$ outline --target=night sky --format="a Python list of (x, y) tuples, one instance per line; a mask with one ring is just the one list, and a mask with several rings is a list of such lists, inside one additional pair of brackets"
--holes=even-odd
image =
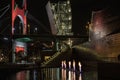
[[(87, 33), (86, 34), (86, 29), (85, 27), (88, 21), (90, 21), (92, 16), (92, 11), (98, 11), (109, 7), (113, 10), (110, 11), (112, 12), (110, 13), (119, 14), (120, 10), (119, 5), (117, 1), (116, 2), (113, 0), (107, 1), (109, 0), (82, 0), (84, 1), (77, 0), (75, 1), (71, 0), (72, 15), (72, 29), (75, 35), (86, 35)], [(114, 12), (115, 11), (117, 12)]]
[[(86, 34), (85, 28), (84, 27), (89, 20), (90, 22), (91, 16), (91, 11), (96, 10), (94, 11), (100, 10), (108, 6), (116, 7), (113, 9), (118, 10), (118, 14), (120, 11), (119, 6), (119, 2), (114, 0), (108, 0), (110, 1), (106, 0), (71, 0), (72, 16), (72, 28), (73, 26), (72, 31), (76, 34)], [(50, 26), (47, 13), (46, 12), (45, 5), (47, 4), (48, 0), (27, 0), (27, 8), (28, 14), (30, 14), (31, 15), (43, 25), (45, 26), (45, 30), (41, 25), (40, 30), (44, 32), (42, 33), (48, 33), (49, 35), (49, 31), (46, 30), (50, 30)], [(11, 17), (11, 13), (9, 8), (8, 14), (7, 12), (3, 17), (0, 18), (0, 33), (3, 30), (4, 26), (4, 24), (2, 24), (7, 22), (3, 22), (4, 19), (10, 17)], [(11, 4), (11, 0), (0, 0), (0, 9), (1, 9), (5, 6), (9, 4)], [(40, 24), (36, 23), (35, 20), (28, 18), (28, 22), (29, 24), (30, 22), (33, 27), (36, 26), (40, 26)], [(58, 0), (51, 0), (51, 2), (56, 2), (60, 0)], [(9, 24), (10, 21), (7, 21), (11, 19), (10, 18), (6, 20)], [(0, 12), (0, 16), (2, 14), (1, 10)], [(65, 0), (61, 0), (63, 1)], [(32, 21), (33, 23), (31, 23)]]
[[(87, 22), (91, 20), (91, 17), (92, 11), (98, 11), (103, 9), (109, 6), (110, 8), (110, 6), (117, 10), (119, 8), (118, 1), (111, 0), (107, 1), (109, 0), (71, 0), (72, 16), (72, 30), (75, 35), (77, 34), (86, 35), (86, 31), (85, 26), (87, 23)], [(47, 14), (45, 8), (45, 6), (47, 2), (47, 0), (41, 0), (40, 2), (38, 1), (29, 0), (28, 3), (28, 10), (30, 14), (31, 14), (40, 21), (48, 28), (50, 28), (50, 27)], [(51, 2), (56, 2), (61, 1), (61, 0), (55, 0), (51, 0)], [(62, 0), (62, 1), (64, 1), (66, 0)]]

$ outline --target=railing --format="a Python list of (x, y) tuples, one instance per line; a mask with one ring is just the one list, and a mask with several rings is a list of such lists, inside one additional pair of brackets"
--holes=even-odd
[(60, 72), (61, 74), (61, 69), (59, 68), (45, 68), (41, 69), (41, 76), (42, 80), (61, 80), (61, 76)]

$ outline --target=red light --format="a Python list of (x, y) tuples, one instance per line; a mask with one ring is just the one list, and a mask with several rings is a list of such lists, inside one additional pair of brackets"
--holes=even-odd
[(16, 52), (17, 54), (19, 51), (23, 51), (24, 53), (24, 47), (22, 47), (16, 46), (16, 50), (15, 48)]

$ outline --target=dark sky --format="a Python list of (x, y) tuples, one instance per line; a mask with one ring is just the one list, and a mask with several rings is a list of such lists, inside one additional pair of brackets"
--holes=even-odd
[(109, 0), (111, 1), (105, 0), (71, 0), (72, 15), (72, 31), (75, 33), (73, 34), (86, 35), (86, 29), (85, 27), (88, 21), (90, 21), (92, 16), (92, 11), (97, 11), (110, 7), (111, 11), (111, 13), (115, 14), (119, 14), (120, 10), (119, 2), (118, 2), (114, 0)]
[(47, 11), (46, 13), (46, 8), (45, 7), (48, 1), (46, 0), (39, 0), (41, 1), (37, 0), (35, 1), (33, 0), (28, 0), (27, 3), (28, 14), (32, 15), (34, 18), (35, 19), (38, 21), (36, 23), (35, 20), (33, 21), (28, 18), (28, 23), (30, 20), (30, 23), (33, 22), (35, 23), (30, 25), (33, 25), (41, 27), (40, 28), (40, 32), (44, 31), (43, 32), (43, 33), (47, 33), (47, 35), (50, 31), (50, 24), (48, 18)]
[[(73, 18), (72, 22), (73, 26), (71, 27), (73, 27), (73, 31), (78, 33), (83, 31), (79, 31), (80, 29), (78, 28), (83, 28), (82, 30), (85, 28), (83, 27), (86, 23), (86, 22), (90, 20), (91, 16), (91, 11), (94, 10), (99, 10), (105, 8), (107, 6), (111, 6), (116, 8), (114, 8), (117, 12), (117, 9), (119, 14), (120, 11), (119, 4), (118, 0), (71, 0), (72, 16), (73, 17), (72, 20)], [(50, 26), (48, 18), (46, 11), (45, 6), (48, 1), (49, 0), (27, 0), (27, 5), (28, 13), (32, 15), (36, 19), (42, 24), (45, 26), (46, 26), (47, 29), (50, 30)], [(0, 9), (8, 4), (11, 4), (11, 0), (0, 0)], [(2, 18), (0, 21), (4, 19), (3, 18), (7, 18), (5, 17), (10, 15), (10, 13), (9, 15), (10, 11), (9, 9), (9, 13), (5, 14), (5, 16), (3, 17)], [(53, 2), (62, 1), (60, 0), (50, 0)], [(36, 23), (32, 24), (35, 25), (41, 26)], [(44, 31), (44, 29), (40, 29), (43, 31)], [(0, 14), (1, 16), (1, 11)], [(61, 0), (63, 1), (65, 0)], [(31, 21), (32, 23), (32, 20)]]
[[(73, 29), (72, 27), (73, 33), (74, 31), (76, 35), (78, 33), (82, 34), (86, 34), (84, 30), (85, 30), (85, 27), (84, 27), (89, 20), (90, 22), (91, 16), (91, 11), (95, 10), (93, 11), (95, 11), (103, 9), (109, 6), (116, 6), (117, 2), (118, 4), (117, 0), (115, 3), (115, 0), (108, 0), (110, 1), (106, 0), (71, 0), (72, 16), (72, 25)], [(45, 8), (45, 6), (48, 0), (41, 0), (40, 2), (36, 0), (37, 1), (29, 0), (28, 1), (28, 9), (29, 13), (30, 13), (36, 18), (42, 22), (45, 26), (50, 26), (49, 23), (47, 14)], [(60, 0), (50, 0), (53, 2), (62, 1)], [(61, 0), (64, 1), (66, 0)], [(115, 7), (118, 8), (120, 7)]]

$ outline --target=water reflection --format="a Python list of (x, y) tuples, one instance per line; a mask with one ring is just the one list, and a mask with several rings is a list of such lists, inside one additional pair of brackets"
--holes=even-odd
[(39, 76), (40, 73), (38, 73), (40, 72), (35, 70), (31, 71), (23, 71), (16, 73), (16, 76), (15, 74), (13, 79), (13, 77), (10, 79), (8, 80), (93, 80), (91, 79), (97, 80), (97, 72), (85, 72), (82, 74), (78, 74), (74, 71), (69, 70), (69, 72), (67, 69), (53, 68), (47, 68), (42, 70), (42, 74)]

